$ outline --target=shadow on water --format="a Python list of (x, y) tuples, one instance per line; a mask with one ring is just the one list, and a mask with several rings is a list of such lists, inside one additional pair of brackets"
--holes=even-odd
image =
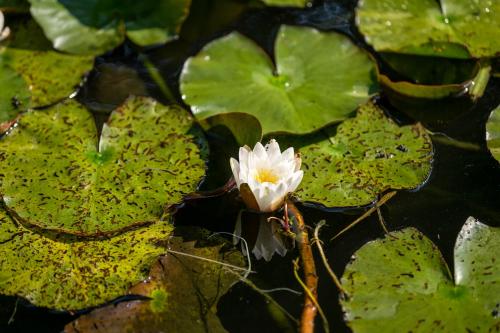
[[(380, 102), (391, 116), (401, 123), (420, 121), (430, 129), (452, 139), (470, 143), (480, 148), (474, 150), (464, 149), (434, 140), (435, 157), (432, 175), (426, 185), (418, 191), (401, 191), (381, 209), (389, 229), (394, 230), (409, 226), (417, 227), (438, 246), (449, 265), (453, 266), (453, 247), (457, 234), (468, 216), (474, 216), (484, 223), (500, 227), (500, 164), (492, 158), (485, 145), (485, 122), (491, 110), (500, 103), (500, 79), (491, 79), (483, 97), (475, 104), (455, 114), (447, 112), (446, 117), (426, 114), (424, 110), (412, 113), (404, 113), (390, 105), (382, 96)], [(336, 30), (355, 37), (358, 44), (364, 45), (352, 23), (353, 1), (320, 2), (311, 8), (301, 11), (293, 9), (270, 9), (250, 6), (247, 2), (234, 0), (214, 1), (192, 0), (197, 4), (183, 29), (180, 39), (157, 49), (148, 50), (146, 54), (157, 67), (179, 102), (178, 79), (184, 60), (196, 52), (207, 42), (236, 29), (254, 39), (271, 54), (275, 32), (282, 23), (307, 25), (326, 30)], [(306, 222), (313, 227), (321, 219), (327, 222), (320, 235), (324, 242), (325, 251), (334, 270), (340, 276), (355, 251), (367, 242), (384, 235), (375, 214), (333, 242), (327, 241), (362, 213), (363, 209), (340, 212), (326, 212), (309, 207), (301, 207)], [(252, 332), (293, 331), (293, 327), (278, 319), (263, 297), (240, 282), (218, 304), (218, 313), (223, 324), (229, 332)], [(233, 232), (237, 216), (243, 204), (236, 200), (236, 192), (231, 192), (223, 197), (189, 201), (176, 214), (176, 225), (196, 225), (215, 231)], [(40, 309), (19, 304), (13, 324), (6, 325), (14, 309), (15, 299), (10, 297), (0, 297), (0, 332), (31, 332), (34, 326), (38, 332), (58, 332), (74, 317), (68, 314), (56, 314)], [(297, 258), (297, 252), (292, 250), (283, 257), (276, 254), (270, 262), (254, 259), (252, 280), (260, 289), (286, 287), (300, 292), (300, 286), (293, 276), (292, 259)], [(338, 301), (338, 291), (317, 259), (319, 277), (319, 301), (325, 311), (333, 332), (348, 332)], [(135, 80), (143, 80), (149, 95), (165, 100), (138, 59), (137, 50), (131, 50), (127, 45), (98, 60), (98, 64), (125, 65), (138, 72), (132, 75)], [(96, 82), (102, 78), (102, 67), (98, 67), (90, 77), (80, 98), (97, 104), (103, 97), (97, 94), (109, 84)], [(302, 297), (286, 291), (277, 291), (269, 294), (298, 319), (301, 309)], [(209, 137), (213, 144), (222, 145), (223, 139)]]

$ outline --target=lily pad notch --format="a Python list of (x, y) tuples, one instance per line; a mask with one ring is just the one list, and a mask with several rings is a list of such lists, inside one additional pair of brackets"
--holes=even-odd
[(440, 252), (430, 240), (414, 228), (408, 228), (388, 234), (385, 238), (373, 241), (366, 244), (354, 254), (352, 262), (347, 266), (342, 278), (342, 283), (349, 297), (340, 300), (348, 323), (355, 333), (372, 332), (374, 326), (380, 332), (410, 331), (415, 332), (496, 332), (500, 326), (499, 308), (500, 300), (500, 270), (497, 261), (500, 250), (500, 228), (488, 227), (470, 216), (460, 231), (454, 249), (454, 277), (450, 275), (448, 268)]
[(322, 32), (312, 28), (283, 25), (280, 29), (275, 42), (275, 65), (265, 52), (251, 40), (235, 31), (206, 45), (199, 54), (188, 59), (184, 65), (180, 78), (182, 97), (199, 120), (223, 113), (241, 112), (250, 114), (256, 117), (262, 125), (263, 133), (282, 132), (297, 134), (303, 134), (311, 132), (332, 123), (339, 122), (349, 117), (358, 106), (366, 101), (377, 88), (375, 64), (369, 55), (359, 48), (347, 37), (334, 32)]
[(185, 195), (195, 191), (205, 174), (205, 163), (208, 154), (207, 145), (202, 131), (195, 125), (193, 117), (186, 111), (177, 106), (164, 106), (149, 97), (131, 97), (120, 107), (112, 113), (104, 126), (99, 141), (93, 115), (76, 101), (69, 100), (44, 110), (27, 112), (18, 119), (19, 126), (15, 127), (0, 140), (0, 166), (2, 173), (0, 180), (0, 191), (10, 212), (25, 223), (48, 230), (84, 236), (115, 234), (137, 226), (152, 223), (161, 217), (166, 206), (181, 203)]

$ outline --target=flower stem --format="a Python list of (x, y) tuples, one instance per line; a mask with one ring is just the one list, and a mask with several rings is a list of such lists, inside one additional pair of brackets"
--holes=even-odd
[(318, 278), (316, 271), (315, 263), (313, 258), (312, 249), (306, 227), (301, 213), (300, 212), (291, 200), (287, 200), (286, 203), (288, 213), (294, 218), (297, 224), (297, 237), (296, 237), (300, 255), (304, 277), (304, 283), (306, 287), (305, 300), (301, 316), (299, 333), (314, 333), (314, 320), (319, 308), (316, 305)]

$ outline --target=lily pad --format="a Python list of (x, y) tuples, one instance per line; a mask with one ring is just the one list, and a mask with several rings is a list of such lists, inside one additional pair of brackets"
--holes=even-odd
[(310, 3), (310, 1), (308, 0), (262, 0), (265, 4), (269, 6), (282, 7), (304, 7)]
[(420, 124), (401, 127), (385, 116), (383, 111), (371, 101), (359, 108), (356, 117), (345, 121), (337, 127), (329, 127), (308, 136), (285, 136), (277, 138), (278, 142), (298, 148), (302, 158), (303, 180), (296, 192), (298, 199), (307, 203), (318, 204), (329, 208), (367, 205), (376, 200), (379, 194), (390, 189), (416, 189), (428, 179), (431, 171), (433, 152), (431, 140), (426, 131)]
[(485, 57), (493, 57), (500, 55), (500, 30), (491, 27), (498, 27), (498, 15), (500, 15), (500, 5), (499, 1), (483, 0), (471, 1), (465, 0), (364, 0), (358, 3), (356, 14), (356, 23), (368, 43), (372, 45), (377, 51), (439, 56), (454, 58)]
[(185, 102), (190, 105), (193, 112), (197, 118), (202, 119), (221, 113), (241, 112), (253, 115), (261, 122), (264, 134), (272, 132), (307, 133), (332, 123), (344, 120), (354, 111), (359, 104), (366, 101), (376, 86), (374, 64), (370, 57), (343, 35), (331, 32), (321, 32), (311, 28), (303, 27), (281, 26), (275, 44), (276, 66), (260, 47), (239, 33), (234, 32), (209, 44), (197, 55), (186, 62), (181, 75), (181, 89)]
[(200, 245), (192, 241), (183, 243), (181, 238), (174, 238), (170, 243), (170, 249), (200, 258), (189, 257), (180, 254), (170, 253), (160, 259), (151, 270), (149, 279), (131, 288), (128, 293), (145, 296), (149, 299), (124, 302), (97, 309), (86, 315), (82, 316), (65, 327), (65, 333), (90, 333), (153, 332), (226, 332), (216, 314), (216, 306), (219, 299), (239, 278), (238, 274), (233, 274), (219, 264), (199, 259), (204, 258), (238, 266), (244, 266), (244, 261), (240, 252), (233, 249), (223, 249), (223, 244), (215, 245)]
[(2, 124), (15, 118), (19, 112), (19, 105), (28, 105), (30, 100), (30, 93), (26, 81), (14, 70), (6, 65), (0, 64), (0, 129), (1, 127), (0, 133), (3, 133), (6, 128), (2, 128)]
[(173, 229), (169, 221), (159, 222), (107, 239), (87, 240), (68, 235), (55, 234), (41, 230), (28, 228), (14, 222), (4, 211), (0, 210), (0, 278), (0, 294), (21, 296), (38, 306), (62, 310), (75, 310), (96, 306), (123, 295), (132, 284), (147, 277), (147, 271), (159, 255), (165, 253), (166, 249), (156, 243), (166, 239)]
[(133, 97), (112, 113), (98, 138), (93, 116), (82, 106), (75, 101), (69, 100), (42, 111), (33, 111), (23, 114), (14, 128), (0, 140), (0, 191), (9, 210), (24, 222), (42, 228), (80, 235), (109, 234), (157, 220), (167, 206), (180, 203), (185, 195), (195, 191), (205, 172), (206, 147), (202, 134), (194, 125), (193, 119), (188, 112), (176, 106), (163, 106), (150, 98)]
[(440, 252), (432, 242), (416, 229), (408, 228), (401, 231), (392, 232), (383, 239), (370, 242), (356, 252), (352, 261), (347, 267), (342, 278), (342, 284), (349, 296), (341, 302), (349, 325), (355, 333), (372, 332), (375, 326), (378, 332), (496, 332), (500, 327), (500, 318), (498, 314), (500, 299), (500, 267), (496, 262), (500, 248), (500, 228), (489, 227), (470, 217), (461, 230), (456, 243), (454, 252), (455, 279), (450, 275)]
[(142, 46), (164, 43), (176, 37), (181, 25), (188, 13), (190, 0), (147, 0), (143, 1), (93, 0), (88, 0), (83, 3), (79, 0), (29, 0), (31, 4), (31, 12), (36, 21), (41, 25), (46, 35), (52, 42), (56, 49), (70, 53), (98, 55), (111, 50), (123, 42), (127, 36), (135, 44)]
[(419, 98), (431, 100), (452, 97), (460, 97), (467, 94), (474, 100), (482, 96), (490, 77), (491, 66), (488, 61), (477, 61), (463, 60), (395, 54), (385, 54), (381, 56), (396, 71), (404, 77), (401, 79), (394, 79), (385, 73), (379, 73), (379, 80), (383, 88), (388, 95), (397, 94), (402, 97)]
[(500, 162), (500, 106), (497, 106), (491, 113), (489, 118), (486, 124), (486, 139), (487, 145), (491, 153), (496, 160)]
[(68, 55), (57, 52), (52, 48), (51, 44), (45, 37), (39, 26), (32, 19), (19, 19), (9, 20), (9, 26), (11, 30), (11, 37), (0, 46), (0, 106), (0, 122), (10, 120), (21, 111), (31, 108), (50, 105), (67, 97), (74, 93), (86, 74), (93, 68), (94, 58), (90, 56), (82, 56)]

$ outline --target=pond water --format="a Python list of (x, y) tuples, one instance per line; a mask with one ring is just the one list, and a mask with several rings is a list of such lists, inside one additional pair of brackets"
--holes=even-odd
[[(408, 226), (416, 227), (437, 245), (451, 269), (453, 265), (453, 248), (458, 232), (470, 215), (491, 226), (500, 226), (500, 164), (490, 155), (485, 142), (485, 124), (491, 110), (500, 103), (500, 79), (492, 77), (483, 96), (476, 104), (458, 107), (453, 103), (440, 105), (441, 110), (402, 112), (391, 105), (383, 95), (378, 102), (392, 118), (403, 124), (419, 121), (434, 133), (434, 160), (432, 173), (426, 184), (417, 191), (401, 191), (382, 208), (382, 213), (389, 230), (396, 230)], [(221, 1), (194, 0), (191, 13), (181, 33), (181, 38), (162, 47), (143, 51), (165, 79), (176, 99), (181, 102), (178, 81), (183, 62), (209, 41), (235, 29), (256, 40), (271, 55), (273, 42), (280, 24), (308, 25), (323, 30), (335, 30), (351, 36), (358, 45), (369, 49), (353, 25), (353, 0), (319, 3), (306, 10), (262, 8), (250, 9), (246, 1)], [(168, 102), (157, 81), (151, 79), (150, 72), (141, 62), (143, 58), (133, 46), (127, 44), (96, 60), (97, 65), (77, 97), (95, 110), (96, 120), (101, 124), (106, 118), (106, 111), (118, 104), (131, 92), (138, 94), (147, 93), (161, 101)], [(327, 222), (321, 233), (326, 253), (335, 272), (340, 276), (355, 251), (367, 242), (383, 235), (377, 216), (373, 215), (334, 241), (328, 242), (330, 238), (364, 212), (363, 207), (330, 212), (313, 207), (300, 206), (306, 222), (312, 226), (322, 219)], [(238, 283), (223, 297), (218, 306), (218, 314), (225, 328), (230, 332), (256, 332), (295, 331), (293, 323), (280, 320), (262, 296), (243, 283)], [(215, 231), (233, 232), (238, 212), (243, 205), (235, 199), (236, 193), (232, 192), (221, 197), (193, 200), (180, 207), (176, 215), (176, 224), (200, 226)], [(0, 332), (58, 332), (75, 317), (67, 313), (56, 313), (24, 304), (11, 297), (0, 297)], [(290, 251), (285, 257), (274, 256), (271, 262), (253, 259), (252, 281), (262, 289), (287, 288), (300, 291), (300, 287), (293, 275), (292, 260), (297, 257), (297, 251)], [(319, 300), (334, 332), (348, 332), (338, 300), (338, 291), (317, 258), (319, 278)], [(296, 318), (300, 317), (303, 296), (284, 291), (277, 291), (269, 294)], [(228, 166), (224, 166), (226, 173), (209, 176), (202, 188), (207, 189), (222, 185), (229, 175)], [(209, 137), (212, 151), (223, 154), (222, 148), (226, 138)], [(12, 323), (7, 323), (16, 307)], [(457, 142), (470, 143), (462, 148)], [(319, 331), (321, 326), (318, 318), (316, 322)]]

